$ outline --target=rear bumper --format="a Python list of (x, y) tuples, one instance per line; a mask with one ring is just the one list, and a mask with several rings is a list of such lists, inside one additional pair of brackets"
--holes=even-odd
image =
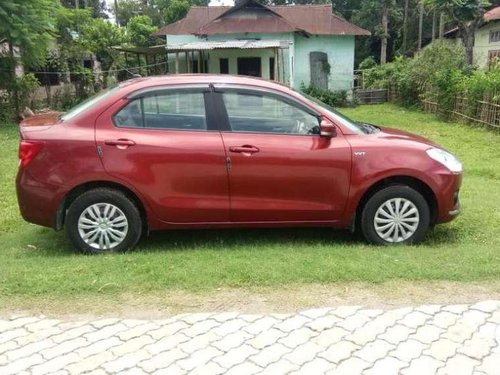
[(45, 183), (42, 183), (32, 178), (26, 170), (19, 169), (16, 180), (16, 187), (18, 203), (21, 215), (25, 221), (35, 224), (47, 227), (55, 228), (56, 224), (56, 214), (60, 204), (59, 197), (64, 196), (59, 193), (61, 187)]

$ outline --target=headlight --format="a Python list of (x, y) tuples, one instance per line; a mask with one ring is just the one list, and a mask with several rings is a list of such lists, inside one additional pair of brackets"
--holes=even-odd
[(453, 155), (450, 153), (441, 149), (435, 148), (431, 148), (426, 151), (429, 157), (442, 164), (446, 167), (452, 172), (459, 173), (463, 171), (462, 163)]

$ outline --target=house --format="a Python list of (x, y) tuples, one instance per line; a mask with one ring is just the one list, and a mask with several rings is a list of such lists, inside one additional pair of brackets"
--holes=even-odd
[(485, 13), (484, 18), (484, 24), (475, 32), (474, 57), (474, 64), (481, 68), (488, 68), (492, 61), (500, 57), (500, 6), (492, 9)]
[[(473, 63), (481, 69), (488, 69), (488, 68), (494, 60), (500, 58), (500, 6), (493, 8), (484, 14), (482, 25), (476, 30), (474, 38), (473, 59)], [(444, 34), (447, 39), (458, 43), (460, 40), (460, 36), (458, 28), (453, 28)]]
[(166, 47), (169, 54), (169, 71), (177, 73), (214, 73), (248, 75), (279, 81), (294, 87), (307, 86), (311, 85), (322, 89), (339, 90), (352, 90), (354, 62), (355, 37), (371, 34), (367, 31), (332, 13), (331, 4), (314, 5), (268, 6), (263, 5), (254, 0), (244, 0), (232, 7), (219, 6), (199, 7), (191, 7), (185, 18), (161, 28), (155, 35), (166, 37)]

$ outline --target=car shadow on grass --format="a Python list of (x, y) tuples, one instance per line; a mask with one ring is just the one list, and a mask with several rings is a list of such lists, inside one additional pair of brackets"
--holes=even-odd
[(136, 251), (144, 251), (148, 252), (163, 251), (210, 249), (228, 250), (232, 248), (251, 247), (273, 247), (278, 246), (282, 247), (297, 246), (305, 247), (316, 246), (352, 246), (365, 244), (359, 237), (345, 230), (336, 230), (329, 228), (260, 228), (258, 229), (216, 229), (194, 230), (177, 230), (152, 232), (146, 237), (142, 238)]
[[(154, 231), (147, 236), (143, 236), (133, 252), (168, 252), (210, 250), (225, 251), (233, 249), (250, 248), (263, 248), (278, 247), (285, 248), (322, 247), (343, 248), (350, 249), (370, 247), (363, 239), (361, 235), (344, 230), (325, 228), (261, 228), (257, 229), (219, 229)], [(23, 238), (23, 241), (19, 245), (28, 252), (39, 255), (58, 256), (72, 256), (81, 253), (73, 247), (63, 231), (56, 232), (45, 228), (34, 228), (33, 232)], [(452, 244), (461, 241), (457, 228), (441, 226), (429, 232), (425, 241), (419, 246), (428, 247)], [(371, 246), (376, 250), (376, 246)]]

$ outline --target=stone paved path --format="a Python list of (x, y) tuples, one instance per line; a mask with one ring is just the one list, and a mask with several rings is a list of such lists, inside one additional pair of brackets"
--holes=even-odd
[(451, 374), (500, 374), (500, 301), (485, 301), (472, 305), (428, 305), (390, 310), (365, 309), (351, 306), (308, 310), (293, 314), (248, 315), (235, 313), (185, 314), (162, 320), (105, 319), (85, 321), (72, 321), (26, 316), (16, 316), (0, 319), (0, 374), (143, 374), (272, 374), (405, 374)]

